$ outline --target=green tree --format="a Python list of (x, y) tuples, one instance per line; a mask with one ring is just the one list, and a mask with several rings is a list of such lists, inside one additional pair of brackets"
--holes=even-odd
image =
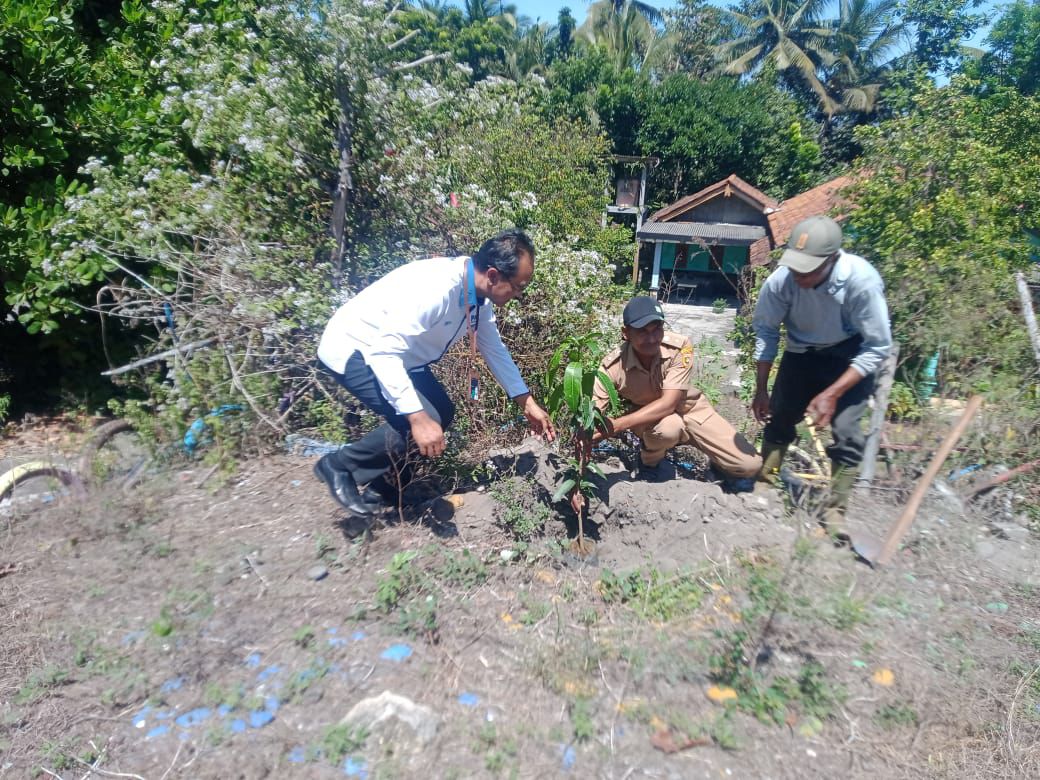
[(906, 26), (897, 16), (899, 0), (840, 0), (832, 43), (835, 59), (827, 71), (827, 88), (839, 98), (846, 109), (871, 115), (876, 110), (881, 89), (893, 61), (893, 55), (905, 34)]
[(972, 94), (975, 84), (957, 82), (945, 88), (928, 87), (914, 98), (919, 110), (877, 126), (860, 128), (864, 152), (850, 197), (858, 205), (851, 216), (851, 235), (862, 252), (875, 260), (886, 282), (896, 338), (902, 342), (905, 357), (918, 360), (941, 350), (941, 377), (947, 388), (985, 387), (1008, 383), (1015, 386), (1034, 369), (1016, 301), (1012, 271), (1029, 265), (1031, 253), (1026, 231), (1040, 223), (1040, 101), (1007, 89), (982, 99)]
[(997, 86), (1013, 86), (1022, 94), (1035, 95), (1040, 87), (1040, 0), (1016, 0), (993, 25), (985, 41), (988, 49), (977, 66), (977, 73), (984, 81)]
[(746, 0), (738, 9), (728, 11), (737, 30), (737, 37), (718, 46), (716, 53), (723, 73), (737, 75), (752, 73), (763, 67), (769, 67), (797, 87), (807, 87), (815, 96), (823, 112), (829, 116), (840, 110), (841, 104), (829, 91), (819, 76), (819, 70), (832, 64), (835, 58), (832, 50), (834, 33), (833, 26), (821, 17), (826, 0)]
[(913, 31), (913, 39), (909, 62), (931, 73), (951, 74), (961, 66), (964, 54), (963, 43), (974, 34), (984, 20), (983, 15), (970, 12), (981, 5), (982, 0), (904, 0), (902, 19)]
[[(805, 143), (799, 113), (794, 103), (764, 83), (742, 84), (726, 77), (718, 77), (706, 83), (677, 73), (646, 94), (638, 140), (643, 154), (660, 156), (662, 163), (655, 175), (657, 199), (668, 202), (735, 173), (778, 197), (793, 194), (807, 178), (811, 178), (816, 155), (807, 154), (805, 149), (792, 153), (788, 146), (802, 147)], [(766, 166), (771, 158), (781, 159), (795, 166), (781, 171)]]
[(680, 0), (676, 7), (665, 11), (665, 26), (672, 36), (677, 65), (677, 69), (699, 79), (707, 79), (716, 69), (716, 50), (719, 45), (737, 35), (730, 24), (731, 18), (721, 9), (702, 0)]

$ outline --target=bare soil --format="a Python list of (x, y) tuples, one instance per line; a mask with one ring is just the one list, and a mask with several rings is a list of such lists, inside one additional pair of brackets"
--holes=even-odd
[[(633, 479), (626, 451), (601, 454), (607, 477), (586, 529), (597, 544), (592, 560), (579, 560), (565, 550), (576, 523), (561, 504), (547, 512), (558, 456), (529, 441), (522, 449), (493, 453), (487, 480), (455, 489), (463, 504), (452, 513), (442, 501), (387, 517), (359, 536), (311, 473), (313, 459), (286, 455), (250, 462), (228, 477), (200, 465), (155, 473), (128, 492), (103, 484), (81, 500), (22, 501), (0, 508), (0, 777), (260, 778), (277, 777), (940, 778), (1040, 776), (1040, 607), (1036, 536), (992, 534), (992, 509), (982, 516), (945, 493), (932, 493), (895, 564), (875, 571), (832, 542), (781, 493), (740, 492), (716, 479), (694, 453), (680, 452), (660, 483)], [(407, 698), (427, 725), (386, 724), (363, 731), (337, 726), (353, 707), (386, 691)], [(851, 520), (880, 533), (898, 513), (907, 486), (857, 496)], [(6, 438), (4, 456), (38, 446), (74, 453), (77, 433), (46, 426)], [(520, 524), (545, 525), (523, 544), (514, 537)]]

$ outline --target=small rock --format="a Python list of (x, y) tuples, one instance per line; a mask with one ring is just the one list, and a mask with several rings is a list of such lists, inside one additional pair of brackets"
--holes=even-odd
[(322, 565), (315, 565), (308, 570), (307, 573), (308, 578), (315, 581), (319, 581), (328, 576), (328, 569)]
[(996, 546), (989, 542), (980, 542), (975, 545), (976, 553), (982, 558), (990, 558), (996, 553)]
[(990, 527), (991, 532), (994, 536), (1021, 544), (1029, 540), (1030, 533), (1028, 528), (1021, 525), (1008, 523), (993, 523)]
[(385, 691), (378, 696), (365, 699), (357, 703), (340, 723), (364, 729), (398, 748), (412, 742), (412, 747), (417, 749), (428, 745), (434, 737), (439, 725), (439, 718), (433, 710), (389, 691)]

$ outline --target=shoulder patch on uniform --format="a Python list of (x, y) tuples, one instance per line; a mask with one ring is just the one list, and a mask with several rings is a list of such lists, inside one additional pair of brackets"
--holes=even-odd
[(663, 335), (662, 343), (668, 346), (676, 349), (680, 349), (690, 342), (686, 336), (673, 332), (668, 331)]
[(621, 346), (618, 346), (604, 356), (601, 362), (601, 367), (606, 368), (617, 362), (621, 356)]

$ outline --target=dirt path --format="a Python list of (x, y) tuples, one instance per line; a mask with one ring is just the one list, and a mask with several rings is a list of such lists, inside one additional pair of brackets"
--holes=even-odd
[[(986, 518), (965, 516), (934, 495), (904, 552), (889, 570), (871, 571), (817, 533), (811, 521), (777, 496), (731, 493), (694, 459), (660, 484), (632, 481), (622, 453), (602, 455), (608, 482), (594, 508), (598, 562), (582, 565), (561, 549), (567, 525), (546, 507), (553, 453), (531, 449), (497, 454), (498, 477), (460, 492), (464, 503), (450, 518), (440, 505), (351, 541), (342, 531), (341, 516), (310, 472), (312, 460), (285, 456), (252, 463), (221, 485), (202, 468), (157, 476), (127, 495), (101, 491), (84, 500), (13, 507), (0, 521), (0, 777), (89, 776), (88, 768), (149, 778), (304, 777), (773, 777), (1040, 777), (1040, 623), (1035, 538), (981, 537)], [(410, 719), (369, 727), (338, 724), (356, 705), (386, 693), (378, 705)], [(879, 495), (858, 498), (854, 518), (877, 529), (898, 510)]]

